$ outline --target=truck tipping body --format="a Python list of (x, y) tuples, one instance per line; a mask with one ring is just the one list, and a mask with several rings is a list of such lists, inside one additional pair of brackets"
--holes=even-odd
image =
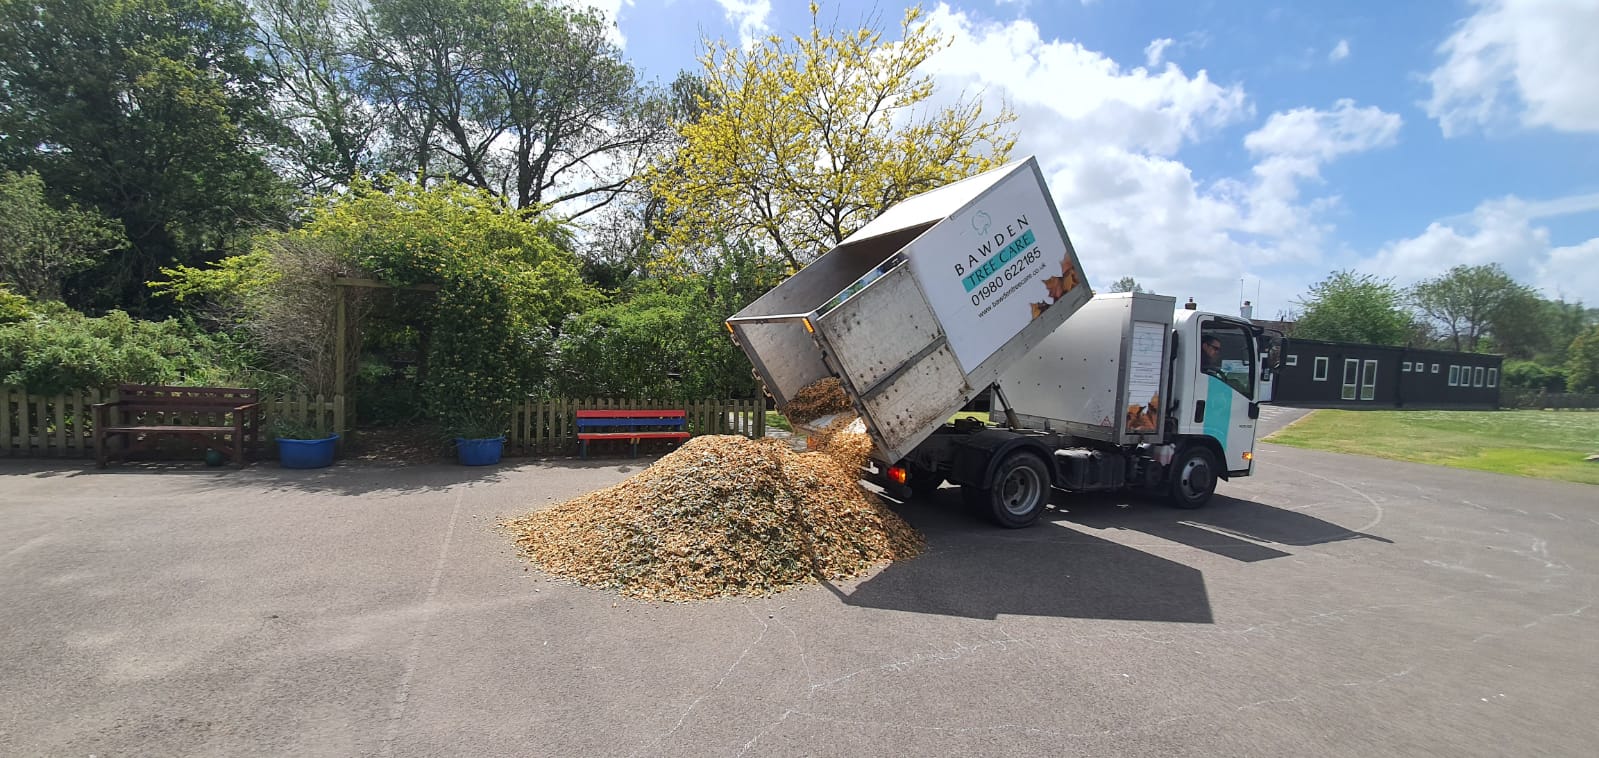
[(1035, 159), (1028, 158), (908, 199), (896, 205), (727, 321), (729, 329), (781, 410), (801, 388), (836, 375), (874, 443), (873, 457), (888, 464), (904, 457), (1082, 307), (1092, 295)]

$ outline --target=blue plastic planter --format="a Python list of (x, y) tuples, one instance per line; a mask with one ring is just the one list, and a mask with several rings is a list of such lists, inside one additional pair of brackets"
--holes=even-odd
[(501, 437), (474, 439), (456, 438), (456, 443), (459, 464), (471, 466), (493, 465), (499, 462), (502, 454), (505, 437)]
[(285, 468), (315, 468), (329, 466), (333, 461), (339, 434), (333, 434), (326, 438), (314, 440), (277, 439), (281, 466)]

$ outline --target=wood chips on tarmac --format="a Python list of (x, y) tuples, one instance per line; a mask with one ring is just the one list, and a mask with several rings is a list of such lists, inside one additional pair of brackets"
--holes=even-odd
[(842, 432), (846, 419), (823, 441), (819, 452), (799, 453), (774, 440), (725, 435), (695, 437), (638, 474), (618, 484), (506, 523), (529, 559), (545, 572), (640, 599), (678, 601), (730, 596), (762, 596), (818, 578), (836, 580), (857, 577), (875, 565), (917, 555), (925, 544), (919, 534), (858, 483), (858, 468), (872, 445), (867, 435)]

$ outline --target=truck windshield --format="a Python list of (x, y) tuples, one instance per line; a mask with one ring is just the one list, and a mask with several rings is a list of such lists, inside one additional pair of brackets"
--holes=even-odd
[(1201, 371), (1216, 377), (1247, 398), (1253, 399), (1253, 382), (1255, 358), (1250, 336), (1242, 325), (1212, 320), (1204, 323), (1201, 329)]

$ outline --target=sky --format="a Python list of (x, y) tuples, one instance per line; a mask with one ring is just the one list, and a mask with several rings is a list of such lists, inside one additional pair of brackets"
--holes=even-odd
[[(1102, 292), (1122, 276), (1133, 276), (1148, 290), (1195, 301), (1205, 310), (1232, 312), (1247, 298), (1260, 319), (1295, 311), (1311, 285), (1336, 270), (1351, 269), (1410, 285), (1461, 264), (1495, 263), (1544, 295), (1599, 305), (1599, 43), (1599, 0), (1456, 0), (1305, 3), (1192, 0), (970, 0), (922, 4), (935, 27), (951, 42), (922, 69), (935, 80), (935, 101), (974, 97), (1017, 112), (1018, 145), (1011, 157), (1037, 156), (1091, 285)], [(804, 34), (811, 24), (807, 3), (791, 0), (582, 0), (615, 18), (625, 54), (645, 79), (668, 83), (681, 70), (698, 70), (697, 56), (707, 38), (750, 43), (764, 36)], [(867, 2), (821, 2), (820, 17), (847, 29), (869, 22), (895, 33), (905, 5), (895, 0)]]

